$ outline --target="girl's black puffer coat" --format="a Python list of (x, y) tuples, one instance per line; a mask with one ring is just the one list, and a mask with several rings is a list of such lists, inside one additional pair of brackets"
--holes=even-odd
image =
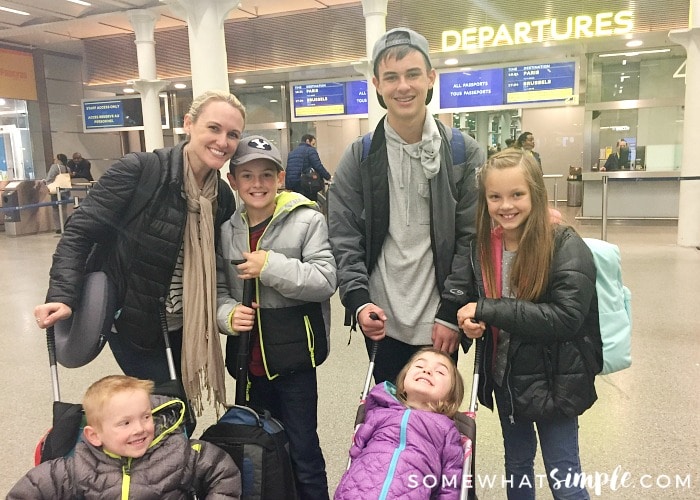
[[(564, 416), (569, 417), (579, 415), (592, 406), (597, 398), (594, 384), (595, 376), (602, 367), (602, 345), (599, 326), (597, 297), (595, 287), (596, 270), (592, 255), (585, 243), (570, 227), (557, 227), (555, 237), (555, 249), (548, 285), (544, 294), (536, 303), (512, 298), (491, 299), (479, 298), (475, 317), (489, 326), (510, 332), (510, 343), (507, 356), (507, 364), (503, 383), (509, 395), (510, 407), (506, 409), (511, 418), (523, 418), (531, 420), (545, 420)], [(493, 387), (492, 367), (493, 339), (489, 328), (484, 340), (485, 346), (480, 379), (479, 398), (483, 405), (493, 409)], [(481, 298), (485, 296), (476, 245), (472, 245), (472, 257)]]
[[(178, 254), (182, 245), (187, 209), (183, 189), (183, 150), (185, 142), (172, 148), (159, 149), (151, 153), (128, 154), (108, 169), (68, 221), (53, 258), (46, 302), (62, 302), (74, 309), (79, 300), (85, 273), (94, 270), (104, 270), (116, 286), (120, 312), (115, 322), (118, 332), (136, 346), (146, 349), (161, 349), (162, 339), (159, 320), (160, 300), (168, 293)], [(214, 224), (217, 240), (221, 224), (231, 216), (235, 208), (233, 194), (227, 183), (219, 179), (217, 208)], [(126, 220), (132, 206), (145, 207), (130, 220)], [(150, 182), (153, 175), (157, 176), (157, 182)]]

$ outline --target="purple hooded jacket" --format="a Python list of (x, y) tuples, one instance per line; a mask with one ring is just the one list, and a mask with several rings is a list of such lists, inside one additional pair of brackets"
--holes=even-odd
[(342, 478), (334, 495), (334, 500), (363, 499), (459, 499), (463, 453), (459, 433), (452, 419), (444, 415), (432, 412), (407, 408), (396, 397), (396, 388), (391, 383), (385, 382), (374, 387), (368, 395), (366, 402), (366, 415), (364, 423), (358, 428), (350, 451), (351, 465)]

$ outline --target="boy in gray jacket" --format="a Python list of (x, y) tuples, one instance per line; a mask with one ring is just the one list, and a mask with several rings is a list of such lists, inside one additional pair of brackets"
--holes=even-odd
[[(336, 290), (336, 268), (328, 237), (326, 221), (314, 202), (295, 192), (277, 192), (283, 186), (285, 174), (278, 149), (262, 136), (252, 136), (242, 139), (230, 163), (229, 183), (238, 193), (242, 202), (230, 220), (221, 226), (221, 235), (217, 256), (217, 320), (220, 331), (231, 335), (227, 342), (227, 368), (234, 377), (238, 345), (238, 332), (252, 331), (250, 358), (248, 366), (248, 406), (270, 410), (272, 416), (282, 421), (287, 435), (297, 488), (301, 499), (323, 500), (328, 498), (327, 475), (317, 432), (317, 387), (316, 368), (326, 359), (329, 348), (330, 316), (330, 298)], [(252, 308), (242, 304), (243, 280), (255, 280), (256, 291)]]
[(215, 499), (239, 499), (241, 494), (240, 472), (229, 455), (211, 443), (187, 439), (182, 429), (186, 406), (181, 400), (151, 395), (154, 382), (121, 375), (112, 375), (99, 380), (88, 388), (83, 403), (87, 424), (83, 432), (83, 440), (76, 445), (73, 456), (60, 458), (44, 462), (27, 473), (12, 489), (6, 497), (11, 500), (33, 498), (74, 499), (132, 498), (137, 499), (187, 499), (196, 494), (198, 498)]

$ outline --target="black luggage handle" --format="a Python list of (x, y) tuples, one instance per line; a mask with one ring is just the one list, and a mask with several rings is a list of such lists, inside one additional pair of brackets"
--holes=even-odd
[[(246, 394), (250, 344), (251, 330), (244, 332), (239, 332), (240, 339), (236, 362), (236, 382), (235, 405), (246, 406)], [(255, 288), (255, 279), (245, 279), (243, 286), (243, 290), (242, 305), (248, 307), (252, 307)]]

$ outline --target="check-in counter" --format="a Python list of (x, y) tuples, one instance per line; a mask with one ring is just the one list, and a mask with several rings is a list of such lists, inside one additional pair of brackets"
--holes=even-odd
[[(13, 180), (11, 181), (0, 181), (1, 203), (4, 209), (2, 213), (5, 233), (10, 236), (17, 236), (49, 231), (53, 228), (51, 206), (33, 206), (37, 204), (50, 202), (49, 190), (43, 180)], [(24, 207), (31, 206), (31, 208), (8, 210), (13, 207)]]
[(583, 200), (580, 219), (600, 219), (602, 215), (603, 193), (603, 177), (607, 175), (607, 219), (677, 219), (679, 211), (680, 171), (650, 171), (624, 170), (607, 172), (590, 172), (582, 174), (583, 188)]

